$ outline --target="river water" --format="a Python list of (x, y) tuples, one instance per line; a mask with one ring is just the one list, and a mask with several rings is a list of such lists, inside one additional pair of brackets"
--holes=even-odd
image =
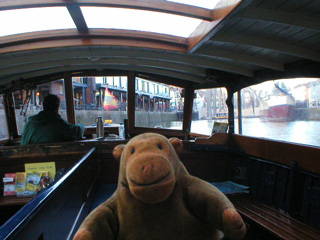
[[(257, 118), (243, 118), (242, 126), (242, 134), (248, 136), (259, 137), (296, 143), (311, 145), (320, 147), (320, 121), (303, 121), (281, 122), (264, 122)], [(192, 121), (191, 132), (207, 135), (210, 135), (215, 120), (198, 120), (196, 121)], [(7, 129), (2, 126), (6, 125), (5, 119), (1, 114), (3, 112), (4, 116), (4, 111), (1, 111), (0, 112), (0, 138), (7, 138), (8, 134)], [(182, 121), (174, 121), (169, 125), (163, 126), (164, 128), (177, 129), (182, 129)], [(238, 133), (238, 122), (236, 119), (235, 124), (235, 132)], [(23, 125), (19, 128), (21, 134)]]
[[(276, 140), (287, 141), (287, 142), (304, 144), (316, 146), (320, 146), (320, 121), (303, 121), (281, 122), (264, 122), (257, 118), (243, 118), (242, 125), (242, 135), (266, 138)], [(197, 121), (192, 121), (191, 131), (196, 133), (210, 135), (214, 121), (212, 120), (199, 120)], [(181, 126), (181, 122), (174, 122), (171, 124), (171, 128), (177, 129)], [(239, 122), (235, 121), (235, 132), (238, 133), (238, 123)]]
[(243, 129), (242, 134), (249, 136), (254, 136), (280, 140), (297, 143), (305, 144), (309, 145), (320, 146), (320, 121), (303, 121), (281, 122), (263, 122), (258, 119), (245, 119), (243, 122)]

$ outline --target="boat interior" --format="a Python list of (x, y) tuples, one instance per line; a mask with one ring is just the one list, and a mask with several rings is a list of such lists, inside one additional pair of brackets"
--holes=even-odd
[[(215, 185), (222, 183), (228, 187), (222, 188), (246, 222), (247, 232), (245, 239), (320, 239), (320, 146), (278, 140), (262, 137), (258, 133), (261, 129), (251, 129), (257, 132), (256, 136), (242, 135), (241, 89), (271, 80), (298, 78), (320, 78), (320, 2), (316, 0), (238, 0), (203, 1), (212, 3), (209, 7), (193, 6), (178, 1), (150, 0), (127, 1), (123, 0), (52, 0), (48, 1), (32, 0), (2, 0), (0, 4), (0, 20), (4, 26), (0, 26), (0, 91), (7, 132), (6, 136), (0, 140), (0, 177), (10, 172), (24, 172), (26, 163), (55, 162), (56, 169), (63, 172), (49, 186), (33, 197), (0, 196), (0, 239), (72, 239), (81, 223), (91, 210), (110, 197), (117, 187), (119, 164), (112, 156), (114, 146), (125, 143), (138, 134), (149, 132), (159, 133), (167, 137), (177, 137), (183, 141), (183, 149), (179, 156), (189, 173)], [(76, 124), (73, 77), (127, 76), (127, 87), (125, 129), (125, 138), (94, 138), (96, 126), (86, 126), (83, 139), (72, 142), (61, 142), (20, 145), (21, 135), (19, 131), (14, 102), (14, 91), (33, 90), (39, 85), (63, 79), (67, 122)], [(137, 124), (136, 95), (136, 81), (137, 77), (183, 88), (183, 112), (181, 129), (142, 126)], [(192, 132), (191, 126), (195, 94), (198, 89), (223, 88), (227, 89), (228, 133), (205, 134)], [(161, 14), (150, 18), (161, 24), (162, 30), (145, 19), (139, 22), (140, 26), (149, 25), (150, 29), (107, 25), (129, 16), (128, 23), (135, 18), (126, 11), (135, 11), (137, 15), (144, 13)], [(57, 22), (59, 18), (64, 19), (62, 25), (51, 27), (46, 21), (47, 16)], [(14, 21), (17, 16), (28, 16), (42, 12), (32, 23), (28, 18)], [(111, 125), (105, 129), (110, 134), (118, 135), (118, 125)], [(34, 28), (37, 22), (46, 27), (40, 30), (26, 29), (27, 24)], [(186, 33), (179, 32), (184, 24), (190, 27)], [(100, 17), (96, 23), (89, 18), (92, 14)], [(231, 187), (240, 187), (240, 192), (224, 189)], [(110, 13), (117, 10), (121, 10), (116, 16)], [(174, 24), (174, 29), (170, 32), (166, 30)], [(182, 18), (174, 21), (172, 16)], [(15, 31), (16, 26), (23, 27)]]

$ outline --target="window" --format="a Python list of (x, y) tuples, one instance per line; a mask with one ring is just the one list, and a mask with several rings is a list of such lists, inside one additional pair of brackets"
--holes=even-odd
[[(107, 82), (103, 82), (105, 83), (112, 86), (114, 85), (113, 77), (105, 77), (106, 81)], [(95, 82), (98, 83), (98, 81)]]
[(3, 100), (3, 95), (0, 95), (0, 140), (7, 139), (8, 139), (8, 128), (6, 118), (3, 102), (4, 98)]
[(120, 80), (121, 88), (123, 88), (127, 89), (127, 84), (128, 80), (127, 82), (127, 77), (120, 77)]
[(127, 118), (127, 77), (119, 76), (107, 76), (105, 77), (86, 77), (86, 84), (78, 85), (73, 81), (74, 97), (75, 115), (76, 123), (83, 123), (85, 126), (96, 125), (96, 120), (98, 116), (102, 116), (103, 121), (110, 120), (114, 123), (119, 123), (124, 121), (122, 120)]
[(80, 77), (73, 77), (72, 80), (73, 83), (80, 83), (80, 84), (84, 83), (84, 78)]
[(142, 80), (140, 79), (136, 79), (136, 90), (141, 91), (142, 91)]
[(14, 95), (15, 110), (16, 118), (17, 122), (18, 134), (22, 134), (23, 130), (25, 124), (28, 119), (28, 117), (36, 114), (43, 109), (43, 103), (44, 97), (50, 93), (59, 96), (61, 104), (60, 105), (60, 114), (62, 118), (66, 119), (66, 107), (64, 89), (64, 80), (58, 80), (56, 81), (40, 85), (39, 84), (35, 90), (20, 90), (13, 93)]
[(24, 9), (6, 10), (0, 12), (0, 22), (5, 23), (0, 25), (0, 36), (5, 36), (15, 34), (30, 32), (58, 29), (65, 29), (76, 28), (76, 27), (66, 7), (45, 7), (43, 8), (34, 8)]
[(148, 92), (148, 82), (147, 81), (143, 81), (142, 90), (144, 92)]
[[(151, 88), (145, 88), (145, 92), (142, 88), (137, 88), (136, 92), (135, 105), (136, 109), (135, 114), (135, 123), (136, 127), (159, 128), (173, 129), (182, 130), (183, 108), (183, 103), (184, 101), (181, 95), (183, 89), (179, 87), (164, 84), (152, 81), (141, 79), (136, 79), (136, 83), (145, 83), (145, 86), (151, 86)], [(165, 87), (171, 90), (172, 96), (160, 94), (159, 91), (154, 91), (154, 89), (162, 89)]]
[(113, 86), (118, 87), (120, 87), (120, 77), (113, 77), (114, 81)]
[(151, 83), (149, 83), (150, 89), (150, 93), (155, 93), (155, 84)]
[(301, 78), (299, 79), (290, 79), (270, 81), (257, 85), (246, 88), (241, 90), (242, 132), (243, 135), (253, 136), (298, 143), (320, 146), (320, 137), (319, 133), (320, 125), (320, 79)]
[(226, 104), (227, 94), (227, 90), (224, 88), (214, 88), (212, 89), (200, 89), (195, 91), (195, 95), (193, 108), (193, 112), (191, 126), (191, 132), (206, 135), (211, 135), (214, 122), (223, 122), (228, 123), (228, 109)]
[[(177, 15), (168, 13), (113, 7), (106, 7), (84, 6), (80, 3), (80, 7), (86, 23), (89, 28), (121, 29), (152, 32), (182, 37), (186, 38), (201, 24), (202, 20), (196, 18)], [(0, 26), (0, 37), (14, 34), (34, 32), (47, 30), (70, 29), (75, 29), (76, 26), (66, 7), (32, 7), (23, 9), (4, 10), (0, 12), (0, 22), (7, 22)], [(195, 1), (179, 0), (172, 0), (170, 1), (199, 7), (209, 9), (220, 8), (227, 5), (236, 4), (239, 0), (228, 1), (210, 0), (199, 0)], [(22, 20), (24, 24), (21, 24)]]
[(84, 16), (86, 22), (89, 28), (123, 29), (132, 30), (138, 30), (143, 31), (160, 33), (183, 37), (188, 37), (201, 22), (201, 20), (197, 19), (170, 14), (151, 11), (147, 11), (131, 9), (114, 8), (100, 7), (81, 7), (81, 10)]

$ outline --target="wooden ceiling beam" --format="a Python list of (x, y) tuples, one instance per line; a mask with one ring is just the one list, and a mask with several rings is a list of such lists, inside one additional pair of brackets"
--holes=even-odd
[(52, 60), (45, 62), (38, 62), (21, 64), (10, 67), (3, 68), (0, 73), (0, 78), (7, 76), (11, 76), (13, 74), (28, 71), (37, 71), (43, 69), (48, 69), (55, 68), (63, 66), (76, 65), (90, 65), (94, 68), (103, 68), (107, 65), (113, 65), (117, 64), (122, 65), (132, 65), (149, 67), (172, 71), (181, 72), (187, 74), (197, 75), (205, 77), (206, 73), (206, 69), (199, 68), (189, 65), (178, 63), (155, 60), (132, 58), (118, 58), (110, 57), (108, 58), (101, 58), (93, 61), (88, 58), (74, 58), (59, 60)]
[(192, 6), (178, 3), (160, 0), (98, 0), (36, 0), (14, 0), (16, 1), (8, 0), (2, 0), (0, 3), (0, 11), (5, 10), (27, 8), (43, 7), (66, 6), (71, 4), (81, 6), (109, 7), (120, 8), (125, 8), (143, 10), (160, 12), (178, 15), (188, 17), (209, 21), (214, 20), (213, 10)]
[[(196, 50), (202, 46), (205, 42), (211, 38), (220, 31), (220, 30), (231, 17), (241, 9), (247, 6), (251, 1), (251, 0), (242, 1), (240, 0), (239, 1), (231, 5), (224, 6), (220, 8), (217, 7), (214, 12), (215, 16), (213, 21), (209, 22), (201, 22), (201, 23), (191, 34), (188, 38), (188, 46), (189, 44), (188, 51), (191, 53), (195, 52)], [(219, 2), (223, 4), (224, 1)]]
[(320, 63), (308, 60), (300, 60), (290, 63), (288, 63), (284, 65), (285, 69), (285, 71), (281, 72), (268, 69), (260, 70), (255, 72), (255, 80), (257, 83), (269, 80), (280, 79), (301, 78), (320, 78)]
[(84, 44), (89, 44), (91, 39), (125, 39), (129, 41), (133, 39), (142, 41), (147, 40), (151, 42), (156, 42), (160, 43), (163, 42), (174, 45), (178, 45), (183, 46), (186, 50), (187, 46), (187, 41), (185, 38), (163, 34), (133, 30), (111, 29), (90, 29), (90, 32), (88, 34), (79, 32), (74, 29), (65, 29), (63, 30), (53, 30), (43, 31), (28, 33), (18, 34), (6, 36), (0, 38), (0, 48), (13, 45), (17, 45), (27, 43), (46, 41), (54, 40), (73, 39), (79, 39), (83, 40)]
[(210, 40), (214, 41), (225, 42), (229, 43), (245, 45), (253, 47), (259, 47), (259, 48), (272, 50), (284, 53), (286, 54), (303, 58), (319, 62), (320, 60), (320, 53), (309, 49), (293, 45), (286, 42), (281, 42), (258, 37), (248, 36), (243, 35), (239, 34), (224, 33), (217, 35)]
[[(113, 57), (118, 58), (125, 57), (146, 59), (166, 61), (170, 63), (179, 63), (191, 65), (195, 67), (210, 68), (228, 72), (233, 72), (240, 75), (251, 77), (253, 76), (252, 70), (242, 67), (217, 60), (207, 57), (195, 56), (197, 55), (175, 52), (165, 52), (161, 50), (148, 49), (144, 48), (112, 47), (104, 47), (106, 46), (97, 48), (93, 47), (85, 50), (78, 51), (75, 49), (71, 51), (66, 51), (66, 48), (62, 54), (60, 51), (55, 51), (53, 55), (50, 53), (50, 60), (58, 60), (76, 58), (88, 58), (97, 59), (105, 57)], [(40, 51), (32, 58), (29, 54), (22, 59), (27, 59), (27, 62), (39, 62), (46, 61), (49, 55), (47, 50), (43, 55)], [(0, 56), (0, 64), (3, 68), (7, 68), (11, 66), (15, 66), (18, 64), (23, 64), (26, 62), (17, 62), (16, 58), (12, 59), (7, 57), (2, 60)], [(69, 56), (66, 56), (66, 52), (68, 52)]]
[(63, 72), (75, 71), (92, 70), (96, 70), (101, 71), (109, 69), (122, 70), (128, 70), (144, 72), (154, 74), (161, 76), (166, 76), (183, 80), (196, 83), (203, 83), (207, 81), (200, 76), (192, 75), (174, 71), (168, 70), (158, 69), (149, 67), (141, 66), (126, 65), (112, 64), (107, 64), (103, 66), (102, 65), (98, 68), (91, 65), (84, 64), (84, 65), (61, 66), (50, 69), (35, 71), (22, 73), (3, 79), (0, 78), (0, 80), (3, 84), (7, 83), (21, 79), (27, 79), (37, 77), (43, 75), (43, 76)]
[(288, 25), (296, 27), (299, 27), (303, 29), (308, 29), (313, 30), (320, 31), (320, 25), (319, 18), (317, 17), (312, 17), (304, 15), (300, 13), (297, 13), (285, 12), (273, 9), (258, 8), (254, 8), (254, 9), (249, 8), (240, 11), (239, 14), (240, 17), (259, 21), (271, 22), (274, 23)]
[(257, 66), (263, 67), (280, 71), (284, 71), (284, 67), (282, 63), (280, 63), (263, 58), (259, 57), (252, 56), (245, 54), (239, 53), (235, 53), (231, 51), (222, 50), (215, 48), (211, 47), (207, 47), (209, 48), (197, 50), (196, 54), (201, 54), (199, 55), (207, 56), (212, 58), (214, 57), (226, 59), (244, 63), (251, 64)]
[(80, 33), (88, 33), (88, 28), (83, 15), (79, 6), (75, 5), (68, 5), (67, 8), (77, 28)]
[(184, 38), (161, 34), (153, 33), (148, 33), (140, 31), (105, 29), (91, 29), (90, 34), (83, 34), (73, 29), (69, 30), (56, 30), (22, 34), (13, 35), (0, 38), (0, 54), (48, 48), (80, 46), (119, 46), (140, 47), (181, 52), (187, 52), (187, 47), (186, 42)]

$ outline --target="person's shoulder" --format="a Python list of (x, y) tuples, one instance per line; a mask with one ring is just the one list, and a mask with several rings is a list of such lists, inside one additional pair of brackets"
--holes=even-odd
[(55, 120), (57, 123), (69, 125), (71, 124), (66, 121), (68, 120), (63, 119), (58, 113), (55, 117)]
[(77, 125), (81, 127), (81, 128), (85, 128), (85, 125), (82, 123), (77, 123), (79, 124), (75, 124)]

